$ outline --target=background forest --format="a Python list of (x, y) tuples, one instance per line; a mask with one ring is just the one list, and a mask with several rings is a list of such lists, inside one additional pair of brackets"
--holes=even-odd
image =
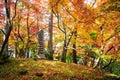
[(38, 57), (42, 54), (42, 58), (44, 58), (48, 60), (56, 60), (67, 63), (72, 63), (79, 64), (96, 69), (99, 69), (105, 72), (108, 72), (113, 74), (110, 76), (116, 76), (114, 77), (120, 78), (120, 27), (120, 1), (118, 0), (0, 0), (0, 64), (3, 64), (9, 58), (32, 58), (37, 61)]

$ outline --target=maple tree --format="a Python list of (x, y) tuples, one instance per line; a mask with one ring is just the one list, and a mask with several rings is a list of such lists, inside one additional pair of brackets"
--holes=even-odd
[[(4, 51), (5, 47), (8, 48), (8, 41), (10, 34), (12, 30), (13, 25), (13, 21), (16, 16), (16, 12), (17, 0), (16, 0), (14, 4), (13, 3), (13, 2), (8, 0), (4, 0), (3, 4), (5, 5), (3, 5), (5, 8), (5, 12), (6, 12), (5, 16), (6, 20), (5, 31), (6, 29), (5, 34), (5, 40), (3, 42), (2, 47), (0, 53), (0, 55), (2, 55)], [(14, 8), (14, 12), (13, 17), (10, 12), (11, 8), (11, 4), (12, 5), (16, 6)], [(8, 50), (7, 48), (6, 50)], [(1, 2), (2, 2), (2, 1), (1, 0)], [(2, 9), (3, 9), (3, 8), (2, 7)]]
[[(41, 27), (40, 28), (40, 23), (41, 25), (43, 21), (42, 17), (44, 16), (42, 15), (45, 11), (40, 9), (40, 10), (39, 9), (40, 7), (40, 5), (42, 9), (43, 8), (45, 7), (41, 5), (39, 4), (43, 1), (40, 1), (38, 5), (37, 3), (36, 5), (37, 1), (32, 2), (34, 3), (24, 1), (20, 0), (22, 1), (19, 1), (19, 4), (17, 10), (17, 14), (16, 18), (17, 17), (14, 25), (15, 27), (13, 29), (13, 33), (12, 33), (10, 41), (11, 39), (14, 43), (17, 46), (13, 47), (17, 50), (15, 50), (17, 54), (25, 56), (26, 52), (27, 52), (29, 56), (29, 53), (32, 48), (31, 46), (34, 45), (32, 46), (37, 46), (37, 45), (36, 42), (37, 44), (36, 35), (37, 33)], [(13, 40), (12, 39), (13, 37), (15, 39)], [(13, 44), (13, 43), (10, 43), (10, 45)], [(37, 5), (39, 6), (34, 6)], [(37, 10), (38, 10), (39, 10), (38, 12)], [(41, 24), (40, 22), (41, 20)]]
[[(103, 3), (102, 1), (101, 3), (97, 9), (95, 10), (99, 10), (98, 11), (97, 15), (98, 14), (96, 19), (96, 23), (98, 24), (99, 27), (100, 25), (99, 29), (101, 33), (99, 33), (99, 38), (100, 36), (99, 40), (96, 40), (101, 42), (98, 42), (102, 45), (101, 46), (100, 48), (101, 52), (100, 56), (108, 56), (104, 54), (110, 54), (111, 53), (116, 54), (116, 51), (120, 50), (116, 48), (119, 48), (117, 47), (115, 48), (114, 46), (118, 46), (119, 45), (119, 41), (116, 40), (118, 40), (117, 37), (115, 39), (116, 30), (118, 27), (119, 21), (117, 20), (113, 20), (118, 17), (119, 12), (108, 12), (104, 6), (103, 8), (104, 5), (109, 6), (107, 5), (106, 5), (106, 1)], [(106, 66), (108, 67), (112, 62), (113, 61), (114, 63), (114, 59), (111, 58), (108, 64), (110, 64)], [(112, 41), (114, 36), (115, 40), (114, 42), (113, 43)], [(114, 44), (115, 41), (115, 43), (118, 42), (116, 43), (118, 44)], [(99, 64), (101, 63), (98, 64), (100, 65), (103, 63)], [(112, 15), (115, 14), (117, 15)], [(108, 1), (107, 3), (109, 3)], [(100, 13), (102, 14), (99, 14)]]
[[(76, 59), (75, 61), (76, 57), (75, 58), (76, 55), (76, 51), (75, 47), (76, 43), (75, 45), (76, 39), (75, 37), (77, 37), (77, 30), (78, 26), (80, 26), (81, 23), (83, 23), (85, 22), (81, 20), (82, 19), (84, 19), (83, 16), (81, 16), (81, 13), (80, 14), (76, 11), (80, 11), (80, 9), (84, 11), (85, 9), (87, 9), (82, 7), (84, 6), (83, 5), (79, 5), (82, 3), (78, 3), (78, 7), (79, 6), (81, 6), (82, 8), (79, 9), (79, 7), (77, 9), (76, 5), (75, 8), (74, 8), (75, 3), (71, 2), (70, 2), (66, 0), (66, 2), (62, 3), (60, 0), (59, 3), (56, 3), (60, 6), (62, 6), (58, 9), (56, 10), (61, 10), (59, 11), (54, 11), (54, 10), (53, 8), (53, 12), (56, 14), (58, 21), (58, 27), (64, 34), (64, 42), (63, 46), (64, 44), (63, 49), (62, 58), (63, 60), (61, 61), (65, 62), (66, 52), (67, 54), (67, 48), (69, 44), (72, 37), (72, 35), (74, 39), (72, 39), (72, 42), (74, 47), (72, 48), (73, 50), (73, 62), (74, 60), (76, 64)], [(63, 17), (62, 13), (65, 13), (68, 15), (69, 15), (67, 18), (65, 14), (64, 15)], [(67, 33), (66, 29), (67, 31), (67, 29), (67, 25), (68, 27), (69, 32), (70, 31), (70, 33)], [(68, 41), (67, 38), (67, 34), (70, 34), (68, 38)], [(74, 7), (71, 9), (68, 7), (70, 7)], [(69, 30), (70, 28), (71, 26), (72, 28), (71, 27), (72, 30)], [(79, 19), (81, 18), (79, 17), (83, 17), (81, 19)], [(55, 10), (56, 8), (54, 6)], [(87, 11), (88, 10), (85, 11), (86, 13)], [(66, 5), (69, 4), (71, 5)], [(83, 12), (82, 14), (84, 14)], [(64, 20), (64, 24), (63, 22)], [(61, 25), (62, 23), (63, 25)], [(77, 25), (78, 23), (79, 25)], [(63, 28), (61, 27), (63, 26)], [(62, 19), (59, 19), (60, 18)]]

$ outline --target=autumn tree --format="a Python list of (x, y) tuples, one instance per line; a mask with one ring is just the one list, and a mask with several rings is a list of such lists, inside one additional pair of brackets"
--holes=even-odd
[[(12, 30), (13, 24), (13, 22), (16, 16), (16, 12), (17, 2), (19, 0), (14, 1), (16, 2), (14, 4), (13, 1), (8, 0), (4, 0), (3, 5), (4, 3), (5, 8), (5, 12), (6, 12), (5, 16), (6, 20), (5, 29), (6, 30), (5, 35), (5, 40), (3, 42), (2, 47), (0, 52), (0, 56), (3, 54), (5, 47), (9, 47), (7, 46), (9, 37)], [(14, 8), (14, 13), (12, 16), (10, 12), (11, 10), (11, 5), (15, 5), (14, 6), (13, 10)]]
[[(11, 46), (12, 46), (11, 44), (15, 44), (15, 47), (13, 47), (18, 55), (19, 56), (28, 57), (24, 55), (26, 54), (29, 55), (29, 54), (31, 50), (33, 54), (33, 51), (35, 54), (35, 50), (34, 49), (37, 49), (37, 41), (36, 37), (37, 33), (40, 29), (41, 26), (39, 25), (43, 25), (44, 21), (43, 23), (43, 19), (44, 15), (42, 14), (46, 14), (45, 11), (46, 7), (45, 9), (45, 5), (40, 5), (44, 3), (44, 2), (47, 3), (43, 0), (44, 1), (26, 1), (22, 0), (18, 2), (19, 4), (17, 9), (17, 13), (14, 25), (15, 27), (14, 26), (12, 33), (10, 41), (11, 39), (10, 47)], [(35, 47), (36, 45), (36, 48)]]
[[(103, 7), (103, 5), (107, 4), (106, 3), (106, 0), (105, 1), (101, 1), (102, 3), (102, 5), (97, 7), (94, 7), (94, 9), (95, 13), (93, 17), (95, 18), (93, 19), (91, 24), (87, 25), (84, 25), (87, 27), (83, 29), (85, 29), (88, 31), (84, 33), (88, 33), (87, 32), (89, 33), (85, 35), (87, 36), (88, 34), (87, 40), (85, 42), (89, 41), (88, 42), (89, 45), (86, 47), (85, 45), (84, 48), (86, 53), (86, 57), (85, 61), (89, 60), (88, 61), (87, 64), (90, 60), (91, 63), (90, 66), (94, 67), (95, 69), (95, 67), (104, 68), (108, 67), (110, 64), (115, 62), (115, 57), (113, 60), (110, 56), (110, 54), (115, 53), (117, 52), (118, 55), (118, 49), (119, 42), (117, 37), (115, 37), (116, 33), (116, 29), (118, 29), (119, 20), (116, 20), (118, 15), (119, 15), (119, 12), (109, 12), (104, 10), (107, 5)], [(114, 44), (115, 43), (111, 41), (113, 40), (115, 40), (117, 44)], [(108, 59), (108, 61), (106, 62), (103, 61), (105, 60)], [(113, 13), (117, 15), (115, 15), (113, 17)], [(116, 45), (116, 47), (114, 46)], [(113, 38), (114, 36), (114, 39)]]
[[(64, 22), (64, 20), (66, 17), (64, 16), (67, 14), (70, 15), (62, 8), (65, 8), (64, 4), (68, 4), (70, 2), (67, 0), (63, 2), (61, 1), (56, 1), (56, 2), (51, 4), (51, 7), (52, 11), (56, 17), (57, 18), (57, 22), (56, 22), (58, 29), (62, 32), (64, 36), (63, 45), (63, 50), (61, 56), (61, 61), (65, 62), (66, 61), (67, 47), (69, 44), (72, 36), (72, 32), (70, 32), (70, 34), (68, 38), (67, 39), (67, 35), (69, 34), (69, 32), (67, 33), (67, 31), (71, 29), (67, 28), (69, 26), (65, 23), (67, 22)], [(61, 14), (64, 13), (65, 13), (65, 15), (63, 15)], [(69, 17), (69, 16), (68, 15), (68, 17)], [(69, 20), (68, 21), (69, 23)]]
[[(67, 48), (68, 49), (69, 49), (68, 45), (70, 45), (68, 44), (73, 42), (73, 47), (70, 49), (73, 49), (73, 62), (76, 63), (77, 63), (76, 58), (76, 51), (77, 53), (76, 45), (77, 33), (78, 29), (77, 28), (81, 25), (79, 24), (89, 23), (91, 22), (92, 24), (92, 16), (90, 18), (86, 19), (86, 18), (88, 15), (92, 15), (93, 14), (88, 9), (83, 6), (86, 6), (82, 4), (84, 4), (84, 0), (82, 1), (77, 0), (73, 1), (68, 1), (70, 0), (61, 1), (62, 0), (58, 1), (54, 1), (54, 3), (52, 2), (51, 1), (52, 5), (51, 3), (52, 7), (51, 8), (54, 14), (57, 18), (57, 26), (60, 31), (63, 32), (64, 36), (64, 43), (63, 50), (61, 58), (64, 63), (66, 59)], [(80, 11), (81, 11), (81, 13), (77, 13)], [(64, 12), (64, 16), (63, 14)], [(71, 41), (72, 38), (72, 42)]]
[(101, 24), (100, 28), (101, 32), (101, 42), (102, 44), (101, 49), (102, 53), (101, 54), (107, 57), (108, 57), (108, 54), (111, 55), (115, 56), (113, 57), (109, 57), (109, 61), (106, 63), (105, 64), (105, 65), (101, 63), (100, 64), (100, 60), (101, 62), (105, 62), (100, 59), (99, 62), (99, 66), (102, 68), (106, 68), (110, 66), (110, 64), (114, 63), (119, 56), (118, 57), (119, 53), (119, 35), (118, 37), (119, 33), (119, 22), (118, 18), (119, 14), (119, 9), (118, 4), (119, 6), (119, 1), (115, 0), (116, 1), (111, 0), (107, 1), (106, 0), (104, 1), (98, 2), (98, 7), (101, 14), (98, 15), (100, 16), (96, 18), (96, 22), (99, 24)]

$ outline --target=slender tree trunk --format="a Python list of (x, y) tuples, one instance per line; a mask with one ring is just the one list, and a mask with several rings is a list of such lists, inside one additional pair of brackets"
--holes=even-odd
[(4, 41), (0, 52), (0, 57), (3, 53), (6, 45), (7, 45), (10, 34), (12, 30), (12, 27), (11, 24), (7, 33)]
[(73, 63), (76, 63), (77, 65), (76, 54), (76, 49), (75, 51), (76, 47), (76, 44), (74, 42), (73, 47), (74, 48), (72, 54), (73, 59)]
[(66, 62), (66, 58), (67, 48), (67, 36), (65, 31), (64, 36), (64, 41), (63, 50), (62, 54), (61, 59), (62, 62)]
[[(6, 24), (4, 28), (5, 29), (5, 33), (6, 35), (8, 31), (9, 26), (8, 28), (9, 24), (7, 21)], [(4, 50), (7, 55), (8, 53), (8, 41), (5, 46), (5, 49)], [(4, 38), (5, 40), (6, 36), (5, 34)]]
[(48, 29), (49, 35), (48, 46), (48, 50), (51, 55), (53, 54), (53, 38), (52, 40), (53, 36), (53, 15), (52, 11), (50, 17), (49, 21), (49, 25)]
[(76, 53), (76, 43), (77, 33), (77, 29), (75, 27), (75, 31), (73, 32), (73, 36), (75, 37), (73, 37), (75, 41), (74, 40), (73, 46), (73, 50), (72, 55), (73, 59), (73, 63), (76, 63), (77, 65), (76, 55), (77, 51)]
[(60, 20), (60, 18), (59, 14), (56, 15), (57, 19), (57, 23), (58, 29), (62, 31), (64, 35), (64, 40), (63, 49), (61, 57), (61, 61), (64, 62), (66, 62), (66, 60), (67, 48), (70, 42), (73, 35), (73, 33), (72, 31), (69, 35), (69, 38), (67, 40), (67, 34), (65, 24), (63, 22), (63, 29), (61, 28), (59, 24)]
[(10, 5), (8, 5), (8, 2), (9, 4), (10, 0), (4, 0), (5, 4), (7, 4), (5, 7), (6, 13), (6, 22), (5, 31), (6, 29), (5, 40), (3, 42), (2, 47), (0, 53), (0, 57), (2, 55), (6, 47), (8, 53), (8, 41), (10, 34), (12, 30), (12, 25), (10, 21)]
[(104, 25), (103, 23), (100, 27), (102, 39), (101, 42), (102, 46), (101, 44), (101, 52), (99, 54), (98, 62), (96, 64), (93, 68), (98, 68), (96, 67), (102, 68), (101, 64), (102, 58), (101, 60), (101, 56), (104, 52), (104, 46), (105, 48), (104, 44), (103, 35), (104, 37), (104, 32), (103, 25)]
[(65, 49), (65, 46), (62, 53), (61, 61), (64, 62), (66, 62), (66, 57), (67, 49)]
[(28, 59), (29, 55), (29, 45), (30, 39), (30, 35), (29, 30), (30, 32), (29, 25), (29, 12), (28, 10), (27, 19), (27, 42), (25, 52), (27, 55), (26, 56)]

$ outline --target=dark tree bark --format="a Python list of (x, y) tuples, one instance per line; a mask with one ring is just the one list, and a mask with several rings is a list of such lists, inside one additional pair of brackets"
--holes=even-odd
[[(4, 25), (5, 33), (5, 38), (8, 31), (9, 26), (9, 22), (6, 22), (5, 27)], [(4, 50), (7, 55), (8, 53), (8, 41), (5, 46), (5, 49)]]
[(73, 59), (73, 63), (76, 63), (77, 65), (76, 55), (77, 51), (76, 53), (76, 43), (77, 33), (77, 29), (75, 27), (75, 32), (74, 30), (73, 35), (75, 39), (73, 40), (75, 40), (73, 44), (73, 50), (72, 55)]
[(74, 42), (73, 47), (74, 48), (72, 54), (73, 59), (73, 63), (76, 63), (77, 65), (76, 54), (76, 49), (75, 51), (76, 47), (76, 44)]
[(12, 26), (10, 24), (9, 29), (7, 33), (4, 41), (2, 45), (2, 46), (0, 53), (0, 57), (3, 53), (6, 45), (7, 45), (10, 34), (12, 30)]
[(67, 49), (64, 48), (62, 53), (61, 60), (62, 62), (66, 62), (66, 57)]
[(2, 55), (8, 42), (10, 34), (11, 34), (12, 28), (13, 27), (12, 22), (13, 20), (16, 16), (16, 11), (17, 1), (19, 0), (16, 0), (15, 7), (15, 12), (13, 17), (11, 21), (10, 12), (10, 0), (4, 0), (5, 5), (6, 4), (5, 8), (6, 14), (6, 20), (7, 26), (6, 26), (8, 30), (6, 32), (5, 36), (5, 40), (3, 42), (0, 52), (0, 57)]
[(48, 50), (51, 55), (53, 54), (53, 38), (52, 40), (53, 36), (53, 15), (52, 11), (50, 17), (49, 21), (49, 25), (48, 29), (49, 35), (48, 46)]
[(62, 62), (66, 62), (66, 58), (67, 48), (67, 39), (66, 28), (64, 28), (65, 32), (64, 30), (64, 39), (63, 50), (62, 54), (61, 59)]
[(6, 47), (6, 51), (8, 52), (8, 41), (10, 34), (12, 30), (12, 25), (10, 19), (10, 5), (7, 4), (11, 1), (9, 0), (4, 0), (4, 3), (8, 5), (5, 6), (6, 14), (6, 18), (9, 20), (6, 21), (5, 30), (6, 30), (5, 35), (5, 40), (3, 42), (2, 47), (0, 53), (0, 57), (2, 55)]

